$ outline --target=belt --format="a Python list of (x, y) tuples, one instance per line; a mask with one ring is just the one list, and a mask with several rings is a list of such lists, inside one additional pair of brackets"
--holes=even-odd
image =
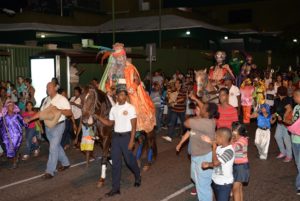
[(131, 131), (127, 131), (129, 132), (114, 132), (115, 135), (120, 136), (130, 135), (131, 133)]
[(269, 128), (265, 127), (266, 128), (258, 127), (259, 129), (264, 130), (269, 130)]
[(66, 120), (64, 120), (59, 122), (55, 125), (58, 125), (66, 122), (64, 121)]
[(233, 183), (229, 183), (217, 184), (213, 181), (213, 185), (223, 186), (232, 185), (233, 185)]

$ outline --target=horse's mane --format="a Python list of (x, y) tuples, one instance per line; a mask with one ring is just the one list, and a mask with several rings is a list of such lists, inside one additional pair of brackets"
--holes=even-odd
[[(111, 108), (112, 106), (112, 105), (108, 98), (106, 93), (101, 90), (96, 88), (91, 88), (96, 91), (98, 103), (96, 105), (96, 109), (95, 113), (99, 113), (97, 112), (104, 114), (102, 115), (108, 116)], [(100, 108), (99, 106), (100, 104)]]

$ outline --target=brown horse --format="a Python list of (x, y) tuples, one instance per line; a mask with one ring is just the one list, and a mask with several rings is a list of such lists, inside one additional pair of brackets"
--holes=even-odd
[(101, 176), (98, 182), (97, 186), (100, 187), (104, 185), (106, 175), (106, 171), (108, 162), (109, 152), (111, 144), (112, 131), (112, 127), (104, 125), (94, 116), (97, 115), (102, 116), (108, 119), (110, 110), (112, 106), (107, 96), (103, 91), (99, 90), (92, 86), (89, 86), (83, 94), (82, 97), (82, 101), (83, 105), (82, 110), (82, 125), (92, 124), (95, 126), (96, 130), (95, 136), (99, 138), (101, 149), (102, 147), (101, 170)]
[(204, 102), (211, 102), (218, 103), (218, 97), (217, 93), (218, 93), (217, 89), (213, 86), (208, 77), (208, 75), (206, 71), (206, 69), (202, 70), (195, 71), (195, 77), (197, 85), (197, 96), (199, 96), (202, 100)]

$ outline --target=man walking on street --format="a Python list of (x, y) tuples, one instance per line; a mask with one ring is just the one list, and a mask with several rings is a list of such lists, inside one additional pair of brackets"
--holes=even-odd
[[(41, 108), (41, 112), (38, 113), (26, 122), (30, 122), (34, 120), (39, 118), (44, 119), (49, 119), (44, 116), (50, 115), (50, 113), (55, 114), (56, 118), (54, 117), (51, 121), (56, 121), (51, 123), (54, 126), (51, 126), (45, 122), (46, 126), (46, 135), (49, 141), (50, 146), (49, 149), (49, 155), (46, 172), (43, 177), (45, 179), (49, 179), (53, 177), (57, 167), (57, 162), (60, 161), (62, 166), (57, 171), (63, 171), (69, 168), (70, 164), (69, 160), (66, 155), (62, 146), (61, 145), (61, 141), (63, 133), (65, 129), (65, 124), (66, 116), (71, 116), (72, 114), (70, 104), (68, 100), (63, 96), (57, 93), (55, 83), (51, 82), (47, 84), (47, 90), (48, 96), (43, 103)], [(43, 111), (46, 111), (43, 115)]]
[(109, 115), (109, 119), (99, 116), (96, 117), (104, 124), (108, 126), (114, 125), (114, 131), (112, 137), (111, 153), (112, 161), (112, 190), (106, 194), (107, 197), (111, 197), (120, 194), (120, 186), (122, 163), (122, 154), (124, 157), (125, 161), (129, 168), (134, 174), (135, 180), (134, 186), (138, 188), (141, 184), (141, 179), (140, 170), (138, 166), (137, 161), (133, 154), (132, 150), (134, 146), (134, 136), (135, 138), (137, 120), (136, 113), (134, 106), (128, 103), (127, 100), (128, 93), (126, 89), (126, 85), (118, 85), (116, 93), (117, 95), (117, 104), (112, 107)]

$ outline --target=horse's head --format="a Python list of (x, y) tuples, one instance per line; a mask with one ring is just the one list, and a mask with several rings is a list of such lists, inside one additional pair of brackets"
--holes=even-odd
[(208, 83), (208, 75), (206, 71), (206, 69), (202, 70), (195, 71), (195, 78), (197, 85), (197, 94), (199, 97), (200, 92), (205, 90), (206, 87)]
[(95, 113), (98, 101), (98, 97), (96, 89), (92, 86), (87, 86), (89, 87), (85, 88), (84, 92), (81, 97), (82, 101), (82, 120), (83, 124), (94, 124), (94, 119), (93, 117)]

